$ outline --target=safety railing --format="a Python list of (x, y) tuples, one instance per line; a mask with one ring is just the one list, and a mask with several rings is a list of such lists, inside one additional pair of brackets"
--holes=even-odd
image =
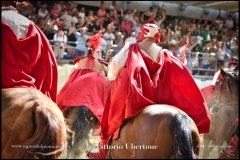
[(195, 53), (196, 55), (199, 63), (198, 67), (196, 67), (192, 68), (192, 74), (194, 77), (195, 78), (203, 80), (208, 80), (213, 79), (213, 77), (217, 70), (217, 57), (216, 53), (205, 53), (197, 52)]
[[(217, 70), (217, 57), (215, 53), (205, 53), (197, 52), (194, 54), (196, 54), (198, 61), (199, 65), (196, 67), (192, 68), (192, 75), (196, 78), (203, 80), (212, 79), (214, 75)], [(113, 57), (116, 53), (116, 51), (117, 45), (115, 44), (108, 45), (100, 44), (100, 48), (102, 49), (99, 56), (100, 56), (101, 59), (106, 60), (109, 54)], [(87, 43), (77, 42), (67, 41), (67, 47), (65, 48), (66, 52), (68, 48), (74, 49), (75, 51), (77, 50), (81, 50), (81, 48), (77, 48), (77, 44), (85, 44)], [(66, 64), (73, 64), (73, 62), (74, 58), (70, 59), (59, 59), (58, 57), (57, 62), (61, 64), (63, 63)], [(51, 40), (49, 40), (50, 43), (53, 48), (55, 47), (55, 42), (57, 42), (62, 43), (62, 42)], [(69, 45), (71, 44), (75, 44), (76, 46), (76, 47)], [(208, 66), (207, 68), (205, 67)]]

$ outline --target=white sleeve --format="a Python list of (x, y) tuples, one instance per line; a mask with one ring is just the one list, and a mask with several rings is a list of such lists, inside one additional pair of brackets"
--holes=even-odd
[(108, 66), (108, 80), (112, 81), (116, 79), (118, 75), (124, 66), (126, 62), (128, 55), (130, 43), (125, 43), (124, 47), (120, 50), (120, 52), (115, 55), (112, 59)]
[(162, 49), (164, 50), (162, 51), (172, 56), (174, 56), (172, 52), (166, 49)]
[(56, 41), (57, 41), (57, 34), (58, 33), (54, 34), (53, 40)]

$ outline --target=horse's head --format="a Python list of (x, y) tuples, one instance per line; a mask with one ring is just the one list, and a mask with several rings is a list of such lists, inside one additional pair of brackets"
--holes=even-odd
[(221, 68), (220, 67), (220, 71), (222, 76), (216, 83), (215, 88), (215, 95), (216, 101), (220, 103), (232, 105), (236, 105), (238, 102), (238, 94), (239, 76), (238, 78), (239, 71), (239, 67), (237, 66), (233, 69), (225, 70)]

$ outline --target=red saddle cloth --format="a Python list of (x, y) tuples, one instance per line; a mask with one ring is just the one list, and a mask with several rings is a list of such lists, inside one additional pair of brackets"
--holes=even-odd
[(187, 113), (195, 122), (198, 128), (200, 133), (205, 133), (209, 132), (210, 124), (210, 117), (206, 103), (200, 91), (188, 69), (176, 58), (172, 55), (162, 52), (159, 54), (158, 63), (154, 62), (149, 55), (142, 51), (138, 44), (132, 44), (129, 50), (129, 54), (125, 66), (115, 80), (111, 82), (108, 89), (109, 89), (101, 125), (102, 130), (101, 135), (102, 139), (108, 139), (120, 127), (123, 121), (140, 113), (147, 106), (153, 104), (167, 104), (175, 106)]
[(101, 74), (94, 71), (90, 69), (75, 69), (71, 74), (68, 79), (66, 83), (60, 91), (57, 96), (57, 103), (63, 113), (67, 110), (68, 106), (76, 107), (77, 106), (81, 106), (83, 105), (90, 109), (92, 113), (93, 113), (101, 123), (104, 106), (105, 97), (107, 93), (107, 82), (105, 77)]
[(55, 57), (51, 47), (47, 39), (41, 30), (33, 23), (29, 24), (25, 38), (18, 38), (13, 31), (9, 25), (2, 21), (2, 52), (1, 61), (2, 65), (1, 70), (1, 88), (23, 87), (27, 87), (36, 88), (49, 97), (54, 101), (56, 101), (58, 76), (57, 65)]

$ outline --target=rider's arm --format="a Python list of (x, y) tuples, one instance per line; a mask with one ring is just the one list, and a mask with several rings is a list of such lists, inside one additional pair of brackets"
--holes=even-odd
[(107, 76), (109, 81), (111, 81), (115, 80), (120, 72), (124, 66), (126, 62), (128, 56), (129, 48), (129, 43), (125, 43), (125, 45), (120, 51), (120, 52), (115, 55), (110, 62), (108, 66), (108, 76)]

